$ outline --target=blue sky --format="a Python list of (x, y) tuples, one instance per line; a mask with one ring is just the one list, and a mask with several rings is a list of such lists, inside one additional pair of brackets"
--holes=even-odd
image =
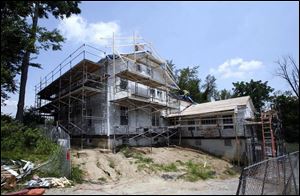
[[(283, 55), (292, 55), (299, 64), (299, 2), (294, 2), (83, 2), (79, 5), (82, 12), (77, 16), (73, 16), (67, 20), (62, 21), (51, 18), (47, 20), (41, 20), (39, 24), (46, 27), (50, 30), (56, 28), (60, 29), (62, 33), (67, 39), (61, 51), (51, 51), (41, 52), (36, 61), (42, 64), (43, 69), (30, 68), (28, 78), (26, 93), (26, 106), (33, 105), (34, 101), (34, 85), (47, 74), (73, 51), (86, 41), (97, 48), (103, 48), (103, 41), (98, 41), (97, 34), (107, 38), (114, 32), (121, 36), (130, 36), (135, 32), (153, 44), (155, 48), (164, 59), (172, 59), (177, 68), (189, 66), (199, 66), (199, 77), (203, 80), (207, 74), (213, 74), (217, 79), (217, 89), (232, 89), (232, 82), (241, 81), (260, 80), (265, 81), (276, 90), (289, 90), (289, 86), (281, 79), (275, 76), (276, 64), (273, 62)], [(18, 94), (14, 94), (7, 102), (7, 106), (1, 108), (2, 112), (15, 115)]]

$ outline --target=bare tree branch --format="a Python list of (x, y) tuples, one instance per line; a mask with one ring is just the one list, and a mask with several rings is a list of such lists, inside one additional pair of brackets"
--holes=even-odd
[(277, 69), (276, 75), (282, 78), (287, 81), (290, 86), (295, 94), (299, 99), (299, 67), (296, 63), (292, 56), (285, 56), (275, 62), (276, 63), (279, 65), (278, 71)]

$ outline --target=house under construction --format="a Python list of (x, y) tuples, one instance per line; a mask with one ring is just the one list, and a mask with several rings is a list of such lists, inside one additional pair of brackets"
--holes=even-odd
[[(253, 142), (257, 142), (256, 131), (257, 123), (249, 123), (254, 117), (255, 110), (251, 101), (250, 97), (244, 97), (202, 104), (194, 104), (191, 100), (173, 95), (170, 91), (178, 88), (171, 70), (166, 62), (157, 53), (151, 44), (140, 38), (133, 37), (132, 42), (124, 44), (119, 40), (126, 40), (112, 38), (112, 54), (106, 54), (106, 52), (85, 44), (80, 47), (44, 78), (35, 86), (36, 94), (36, 105), (41, 115), (51, 118), (55, 121), (56, 125), (71, 135), (73, 144), (90, 145), (111, 149), (115, 149), (119, 145), (124, 144), (145, 146), (161, 143), (175, 143), (181, 145), (188, 145), (230, 159), (241, 159), (246, 156), (248, 160), (253, 161), (253, 152), (250, 157), (247, 152), (253, 150)], [(118, 40), (118, 46), (114, 43)]]

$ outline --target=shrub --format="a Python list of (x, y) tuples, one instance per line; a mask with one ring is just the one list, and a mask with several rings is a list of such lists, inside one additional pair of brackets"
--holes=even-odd
[(5, 118), (1, 118), (1, 157), (4, 157), (12, 159), (23, 159), (33, 161), (39, 160), (40, 158), (43, 160), (47, 160), (48, 156), (54, 153), (54, 152), (58, 147), (58, 145), (54, 143), (43, 135), (40, 129), (37, 129), (25, 126), (15, 121), (10, 121)]
[(77, 183), (83, 183), (83, 170), (81, 170), (79, 166), (72, 166), (71, 175), (70, 179), (74, 182)]
[(209, 167), (205, 167), (205, 168), (199, 164), (193, 163), (192, 161), (188, 161), (186, 164), (187, 168), (187, 174), (185, 175), (184, 176), (185, 179), (189, 181), (194, 182), (199, 180), (202, 179), (204, 180), (209, 178), (213, 178), (215, 174), (215, 172), (210, 170)]

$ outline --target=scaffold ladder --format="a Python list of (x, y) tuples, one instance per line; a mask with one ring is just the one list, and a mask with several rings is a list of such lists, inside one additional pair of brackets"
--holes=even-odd
[(262, 127), (262, 139), (263, 151), (265, 158), (268, 157), (275, 157), (276, 155), (275, 139), (274, 134), (272, 128), (272, 115), (271, 115), (268, 113), (262, 113), (261, 117)]

